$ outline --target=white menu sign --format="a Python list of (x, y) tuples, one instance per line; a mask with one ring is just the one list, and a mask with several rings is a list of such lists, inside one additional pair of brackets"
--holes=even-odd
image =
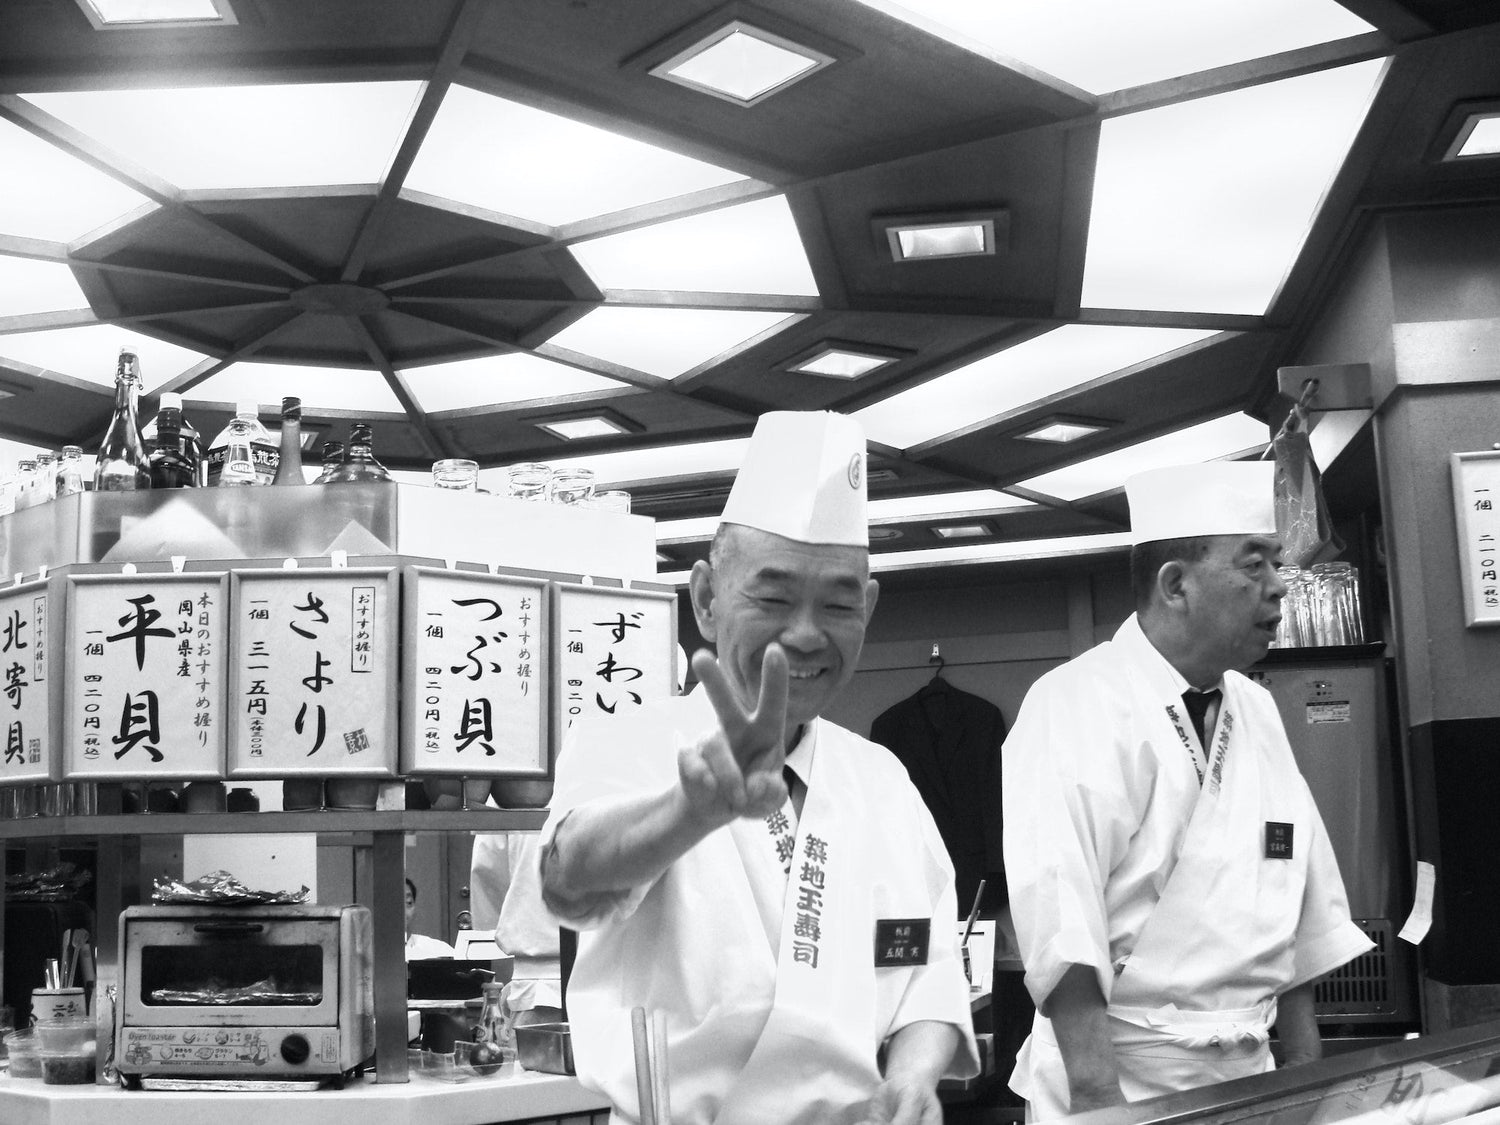
[(573, 721), (592, 715), (626, 713), (648, 702), (673, 695), (677, 600), (674, 592), (558, 583), (554, 588), (554, 683), (556, 706), (553, 731), (559, 747)]
[(406, 708), (403, 717), (401, 760), (403, 773), (484, 776), (545, 776), (547, 772), (547, 583), (544, 579), (411, 567), (404, 576), (403, 654)]
[(56, 743), (52, 736), (51, 698), (54, 679), (49, 673), (51, 604), (49, 582), (42, 580), (0, 589), (0, 734), (3, 738), (3, 757), (0, 761), (0, 784), (46, 781), (52, 778), (56, 757)]
[(66, 672), (64, 714), (65, 776), (74, 779), (222, 778), (227, 599), (225, 574), (197, 572), (178, 574), (80, 574), (67, 577)]
[(1500, 626), (1500, 451), (1452, 453), (1450, 457), (1457, 522), (1459, 560), (1467, 626)]
[(303, 568), (286, 570), (242, 570), (232, 572), (231, 677), (228, 698), (231, 711), (228, 771), (231, 777), (344, 776), (389, 776), (396, 765), (397, 640), (398, 573), (392, 568)]

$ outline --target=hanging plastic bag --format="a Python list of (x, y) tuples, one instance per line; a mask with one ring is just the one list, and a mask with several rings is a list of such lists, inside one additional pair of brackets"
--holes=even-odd
[(1335, 559), (1343, 552), (1345, 544), (1334, 529), (1322, 490), (1321, 478), (1311, 447), (1306, 425), (1306, 414), (1299, 402), (1272, 443), (1275, 466), (1275, 506), (1277, 529), (1282, 542), (1284, 564), (1306, 567), (1318, 562)]

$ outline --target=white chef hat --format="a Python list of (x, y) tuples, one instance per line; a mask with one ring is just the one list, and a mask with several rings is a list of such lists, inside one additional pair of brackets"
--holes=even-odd
[(1277, 534), (1274, 505), (1274, 462), (1214, 462), (1155, 469), (1129, 477), (1125, 485), (1130, 511), (1132, 543), (1138, 544), (1155, 541), (1199, 536)]
[(852, 418), (835, 413), (782, 411), (763, 414), (756, 425), (720, 521), (755, 528), (802, 543), (868, 546), (867, 502), (865, 474), (865, 439), (860, 425)]

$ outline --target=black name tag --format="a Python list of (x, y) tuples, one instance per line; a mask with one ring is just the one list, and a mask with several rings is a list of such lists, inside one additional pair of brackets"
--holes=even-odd
[(922, 918), (877, 920), (875, 940), (874, 967), (888, 967), (922, 965), (927, 964), (930, 935), (930, 919)]
[(1265, 859), (1293, 859), (1293, 823), (1265, 822)]

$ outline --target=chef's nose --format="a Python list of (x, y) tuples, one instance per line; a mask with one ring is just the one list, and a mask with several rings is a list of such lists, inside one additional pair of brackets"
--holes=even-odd
[(1279, 600), (1286, 595), (1288, 588), (1280, 573), (1279, 569), (1272, 569), (1268, 589), (1268, 597)]
[(797, 607), (786, 623), (778, 639), (785, 648), (803, 653), (815, 652), (826, 646), (827, 642), (826, 634), (819, 624), (812, 606), (804, 605)]

